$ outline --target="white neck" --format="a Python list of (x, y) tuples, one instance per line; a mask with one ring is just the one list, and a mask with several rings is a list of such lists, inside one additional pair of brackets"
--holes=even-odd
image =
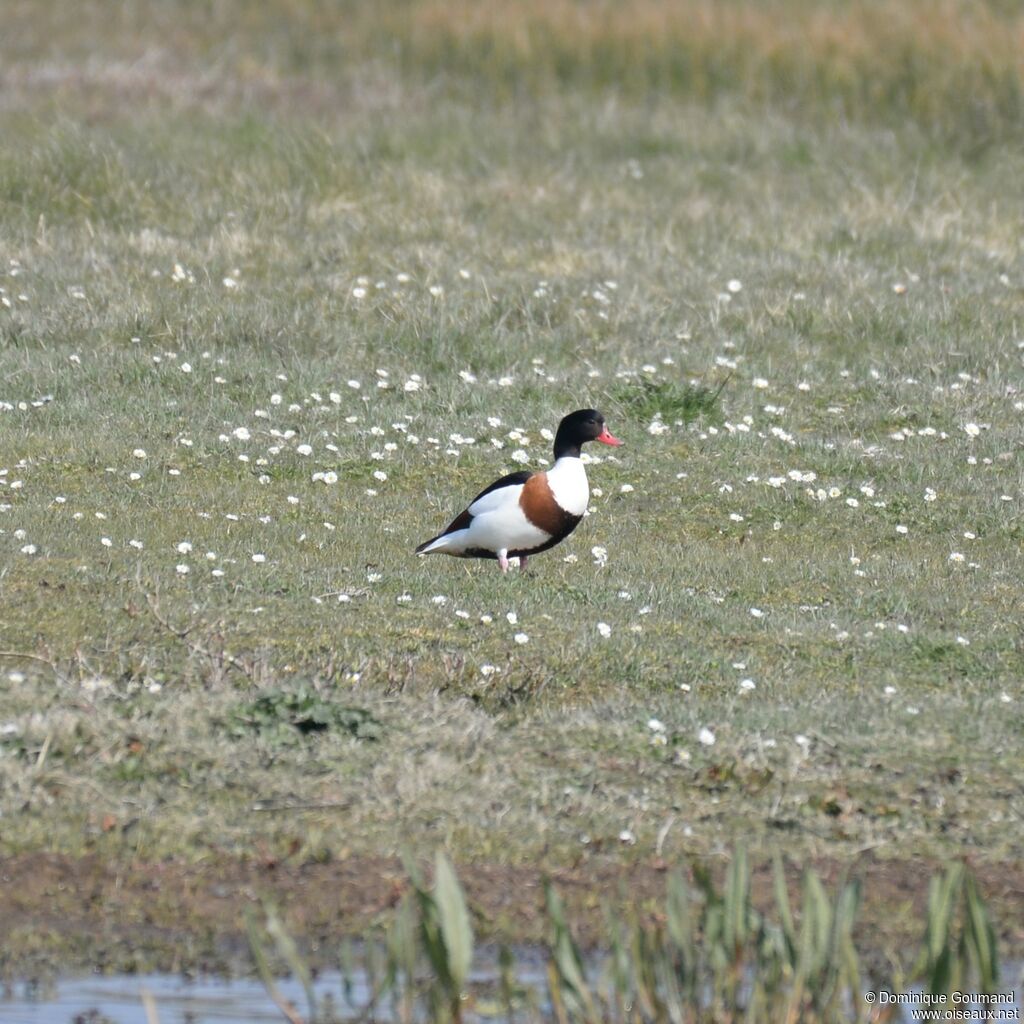
[(582, 516), (587, 508), (589, 500), (589, 486), (584, 466), (580, 458), (572, 456), (561, 456), (547, 473), (548, 483), (557, 502), (565, 511), (573, 515)]

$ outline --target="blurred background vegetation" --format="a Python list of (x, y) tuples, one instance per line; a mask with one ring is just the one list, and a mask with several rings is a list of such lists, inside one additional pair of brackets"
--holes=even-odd
[(171, 0), (167, 3), (42, 0), (13, 0), (5, 5), (2, 42), (5, 85), (60, 86), (85, 92), (119, 78), (161, 91), (172, 87), (165, 72), (200, 77), (211, 95), (229, 78), (234, 89), (278, 92), (292, 80), (304, 100), (334, 101), (338, 88), (374, 89), (373, 71), (395, 73), (425, 89), (465, 91), (482, 100), (521, 97), (557, 89), (607, 90), (636, 96), (672, 94), (712, 102), (726, 96), (779, 106), (805, 117), (917, 122), (936, 137), (968, 149), (1020, 137), (1024, 115), (1024, 9), (1010, 0), (637, 0), (625, 4), (606, 0), (386, 0), (376, 3), (279, 0), (254, 5), (227, 0)]

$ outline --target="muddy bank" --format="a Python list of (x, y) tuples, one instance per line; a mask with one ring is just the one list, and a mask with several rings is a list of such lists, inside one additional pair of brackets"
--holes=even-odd
[[(114, 862), (96, 857), (72, 858), (54, 854), (24, 854), (0, 860), (0, 966), (7, 977), (91, 969), (107, 971), (207, 971), (237, 973), (249, 967), (243, 914), (268, 899), (275, 903), (315, 964), (326, 967), (337, 963), (336, 942), (345, 935), (363, 935), (386, 920), (406, 889), (406, 872), (398, 859), (357, 857), (323, 863), (219, 858), (216, 862)], [(940, 864), (893, 861), (866, 856), (850, 864), (820, 860), (814, 866), (831, 886), (846, 869), (865, 882), (859, 946), (865, 955), (904, 954), (919, 943), (929, 878)], [(582, 943), (599, 947), (608, 903), (637, 906), (652, 918), (661, 912), (666, 872), (674, 866), (658, 860), (626, 864), (611, 858), (593, 858), (547, 872), (562, 892)], [(531, 945), (544, 940), (542, 902), (544, 873), (537, 868), (465, 863), (458, 870), (471, 904), (479, 937)], [(1004, 957), (1024, 954), (1024, 864), (972, 864), (998, 926)], [(754, 876), (755, 899), (770, 906), (771, 866), (759, 863)], [(795, 897), (800, 872), (791, 869), (790, 883)]]

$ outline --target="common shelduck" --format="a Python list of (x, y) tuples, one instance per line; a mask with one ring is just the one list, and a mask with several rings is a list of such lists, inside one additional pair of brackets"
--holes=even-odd
[(623, 443), (609, 432), (601, 413), (592, 409), (574, 411), (561, 420), (554, 441), (554, 464), (550, 470), (540, 472), (520, 471), (501, 477), (485, 489), (439, 534), (415, 548), (418, 554), (442, 553), (458, 557), (497, 559), (503, 573), (508, 570), (509, 558), (519, 556), (521, 568), (525, 568), (528, 556), (547, 550), (566, 538), (581, 521), (589, 503), (589, 486), (581, 455), (582, 444), (594, 440), (617, 447)]

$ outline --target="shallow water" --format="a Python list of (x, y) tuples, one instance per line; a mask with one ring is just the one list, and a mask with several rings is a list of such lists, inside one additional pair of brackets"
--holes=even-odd
[[(144, 1006), (144, 992), (152, 996), (160, 1024), (281, 1024), (284, 1018), (260, 981), (248, 978), (154, 974), (67, 977), (40, 984), (25, 982), (0, 989), (0, 1024), (152, 1024)], [(356, 971), (351, 980), (351, 1005), (344, 999), (341, 973), (324, 970), (313, 983), (320, 1015), (327, 1020), (355, 1020), (370, 1000), (371, 990), (366, 975)], [(516, 968), (519, 982), (542, 991), (546, 976), (537, 957), (524, 956)], [(277, 979), (278, 992), (294, 1006), (305, 1020), (308, 1007), (304, 990), (296, 979)], [(473, 986), (490, 986), (498, 976), (496, 964), (475, 968), (469, 977)], [(390, 1020), (390, 1002), (385, 998), (377, 1007), (377, 1020)]]
[[(285, 1020), (260, 982), (249, 979), (193, 978), (162, 974), (131, 976), (94, 976), (66, 978), (42, 985), (24, 983), (0, 990), (0, 1024), (152, 1024), (143, 1001), (143, 992), (150, 992), (157, 1009), (159, 1024), (260, 1024)], [(358, 1013), (341, 1001), (341, 976), (336, 972), (324, 972), (313, 985), (322, 1010), (333, 1009), (340, 1019), (357, 1017)], [(1016, 986), (1016, 1002), (1012, 1007), (1002, 1006), (1003, 1020), (1024, 1020), (1021, 992), (1022, 965), (1004, 969), (1005, 992)], [(278, 981), (279, 992), (304, 1014), (306, 1003), (302, 987), (296, 980), (286, 979)], [(363, 1006), (370, 996), (364, 978), (353, 982), (353, 998), (357, 1007)], [(543, 988), (542, 973), (528, 969), (520, 974), (521, 981)], [(901, 1020), (908, 1023), (913, 1019), (910, 1009), (905, 1007)], [(378, 1014), (378, 1019), (388, 1019), (386, 1003)]]
[[(260, 982), (248, 979), (188, 978), (170, 975), (144, 976), (95, 976), (61, 979), (45, 986), (19, 985), (0, 995), (0, 1023), (9, 1024), (102, 1024), (150, 1024), (142, 998), (143, 991), (151, 992), (158, 1011), (160, 1024), (246, 1024), (279, 1023), (284, 1019)], [(277, 983), (282, 994), (302, 1012), (306, 1007), (304, 991), (298, 981), (284, 979)], [(326, 973), (315, 984), (318, 998), (338, 997), (341, 990), (340, 978)], [(358, 991), (356, 997), (360, 1006), (366, 995)]]

